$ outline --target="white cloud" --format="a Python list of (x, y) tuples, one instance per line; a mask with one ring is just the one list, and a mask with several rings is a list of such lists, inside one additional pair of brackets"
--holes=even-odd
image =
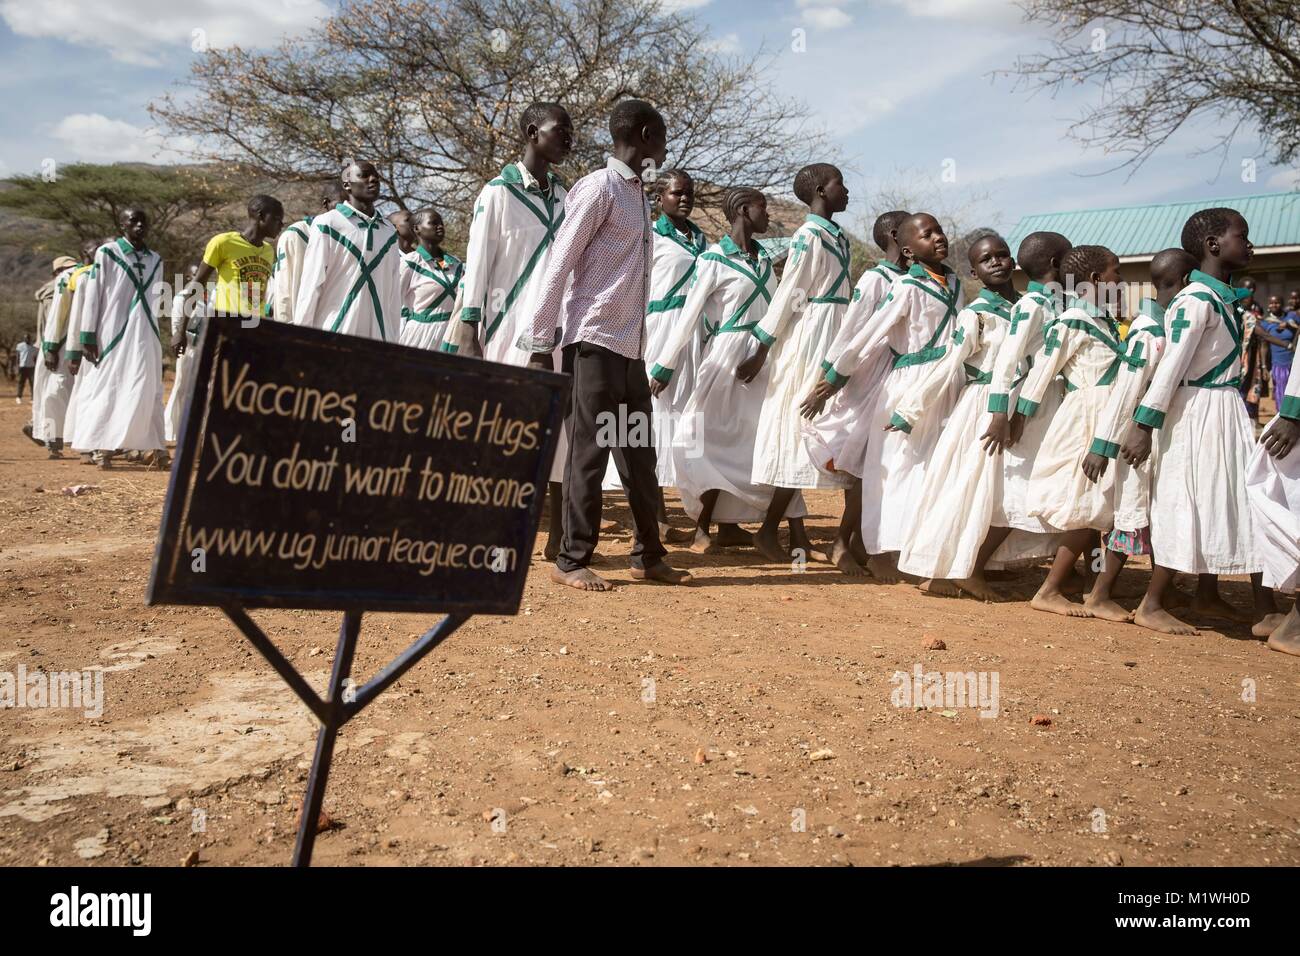
[(1281, 169), (1272, 175), (1265, 183), (1266, 187), (1271, 190), (1300, 190), (1300, 168)]
[(50, 132), (50, 138), (61, 144), (66, 151), (66, 159), (102, 162), (144, 162), (163, 163), (183, 161), (189, 158), (186, 153), (195, 145), (188, 137), (166, 137), (154, 129), (142, 128), (121, 120), (114, 120), (97, 113), (78, 113), (63, 117)]
[(324, 0), (134, 0), (130, 4), (88, 3), (81, 0), (0, 0), (0, 17), (17, 36), (57, 39), (81, 46), (105, 48), (115, 60), (142, 66), (157, 66), (173, 55), (235, 44), (257, 47), (269, 46), (285, 35), (301, 32), (331, 12)]
[(958, 21), (978, 21), (992, 25), (1009, 25), (1022, 21), (1022, 15), (1018, 0), (928, 0), (924, 3), (916, 3), (911, 0), (888, 0), (892, 5), (903, 8), (910, 15), (931, 19)]
[(741, 45), (739, 37), (737, 33), (732, 32), (718, 37), (711, 38), (703, 43), (704, 49), (719, 53), (730, 54), (739, 52)]
[(837, 29), (845, 27), (853, 21), (852, 17), (837, 7), (808, 6), (803, 9), (803, 18), (812, 25), (824, 29)]
[(659, 0), (660, 7), (666, 12), (677, 12), (682, 10), (697, 9), (708, 5), (712, 0)]

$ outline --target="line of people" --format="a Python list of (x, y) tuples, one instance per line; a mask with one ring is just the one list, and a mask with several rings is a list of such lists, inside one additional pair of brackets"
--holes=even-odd
[[(268, 316), (306, 326), (573, 375), (571, 402), (552, 474), (548, 557), (556, 582), (591, 591), (610, 588), (590, 567), (599, 536), (602, 489), (612, 476), (626, 490), (635, 525), (633, 575), (674, 584), (691, 576), (666, 564), (664, 487), (676, 487), (695, 526), (688, 539), (694, 552), (749, 545), (773, 563), (819, 555), (846, 574), (894, 582), (907, 575), (932, 593), (999, 600), (985, 572), (1051, 558), (1051, 569), (1031, 604), (1044, 612), (1128, 621), (1171, 634), (1193, 630), (1173, 615), (1175, 573), (1197, 575), (1194, 611), (1235, 616), (1216, 590), (1219, 574), (1251, 575), (1254, 630), (1277, 649), (1300, 654), (1300, 620), (1277, 612), (1273, 591), (1294, 591), (1300, 559), (1297, 478), (1300, 400), (1293, 380), (1258, 445), (1240, 393), (1244, 294), (1230, 280), (1251, 261), (1247, 222), (1233, 209), (1203, 209), (1150, 265), (1154, 292), (1121, 335), (1119, 259), (1110, 250), (1045, 231), (1027, 236), (1015, 253), (995, 234), (972, 243), (964, 276), (948, 265), (949, 241), (935, 215), (895, 210), (877, 216), (872, 235), (884, 258), (853, 281), (848, 236), (836, 221), (850, 197), (836, 167), (816, 162), (798, 171), (792, 190), (807, 209), (781, 272), (758, 237), (769, 229), (767, 198), (755, 188), (730, 188), (722, 200), (727, 232), (711, 245), (691, 219), (695, 184), (684, 170), (661, 172), (668, 128), (651, 104), (625, 99), (611, 113), (609, 163), (566, 188), (553, 171), (573, 149), (573, 122), (558, 103), (534, 103), (520, 116), (522, 155), (486, 184), (475, 201), (464, 262), (443, 249), (443, 220), (431, 208), (385, 218), (376, 211), (382, 178), (368, 161), (351, 162), (321, 196), (321, 212), (282, 229), (283, 211), (272, 197), (253, 197), (246, 230), (214, 237), (193, 277), (200, 287), (216, 277), (216, 294), (173, 304), (173, 330), (182, 353), (203, 313)], [(143, 299), (158, 258), (144, 247), (144, 215), (127, 212), (121, 237), (103, 245), (80, 273), (97, 292), (68, 323), (109, 393), (79, 382), (74, 448), (162, 448), (160, 364), (145, 345), (157, 327)], [(842, 489), (844, 512), (833, 541), (817, 549), (804, 527), (808, 489)], [(1150, 555), (1154, 570), (1147, 593), (1133, 614), (1112, 600), (1112, 587), (1129, 555)], [(1100, 567), (1082, 604), (1067, 596), (1081, 554)], [(127, 369), (102, 373), (105, 357), (121, 343), (141, 360)], [(112, 412), (124, 399), (159, 410), (156, 441), (152, 416)], [(609, 437), (610, 418), (653, 426)], [(1022, 290), (1012, 280), (1017, 264), (1029, 280)], [(645, 194), (651, 180), (659, 217)], [(60, 340), (57, 321), (45, 348)]]

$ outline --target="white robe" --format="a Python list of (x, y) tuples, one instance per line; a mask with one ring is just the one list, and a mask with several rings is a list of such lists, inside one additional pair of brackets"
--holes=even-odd
[(1164, 354), (1134, 419), (1153, 428), (1151, 533), (1153, 553), (1161, 566), (1192, 574), (1248, 574), (1263, 570), (1256, 550), (1252, 515), (1246, 491), (1246, 466), (1254, 450), (1254, 431), (1239, 392), (1242, 322), (1235, 305), (1236, 291), (1197, 270), (1166, 311), (1166, 345)]
[(171, 306), (171, 342), (173, 347), (184, 339), (186, 349), (176, 360), (176, 371), (173, 385), (164, 410), (164, 427), (165, 439), (169, 442), (177, 442), (187, 393), (193, 386), (192, 379), (197, 367), (197, 346), (206, 309), (202, 295), (187, 295), (184, 288), (174, 296)]
[[(486, 184), (476, 200), (467, 248), (459, 322), (448, 334), (443, 350), (458, 352), (462, 336), (477, 335), (484, 359), (518, 367), (528, 365), (532, 353), (517, 346), (521, 334), (530, 334), (538, 298), (554, 244), (554, 238), (563, 220), (566, 189), (553, 173), (548, 173), (548, 191), (544, 190), (522, 163), (511, 163), (503, 168), (500, 175)], [(562, 429), (549, 481), (562, 482), (567, 452), (567, 433)], [(563, 355), (557, 347), (552, 354), (552, 368), (559, 372)]]
[(284, 228), (278, 237), (276, 259), (268, 292), (275, 320), (291, 324), (294, 320), (296, 298), (301, 283), (302, 269), (314, 217), (309, 217)]
[(95, 343), (100, 351), (95, 365), (83, 362), (79, 375), (86, 377), (81, 384), (73, 446), (78, 450), (157, 450), (164, 449), (162, 361), (161, 339), (154, 311), (157, 304), (155, 290), (162, 264), (161, 256), (149, 249), (135, 250), (126, 239), (116, 239), (97, 250), (80, 333), (82, 344)]
[[(1277, 459), (1270, 455), (1261, 444), (1257, 444), (1248, 463), (1247, 491), (1256, 536), (1255, 544), (1263, 572), (1264, 586), (1283, 590), (1294, 590), (1300, 586), (1300, 449), (1293, 448), (1285, 458)], [(1279, 415), (1293, 421), (1300, 420), (1300, 375), (1292, 375), (1281, 401)], [(1277, 421), (1276, 417), (1265, 430), (1265, 436)]]
[(464, 265), (458, 258), (445, 252), (444, 269), (422, 246), (402, 256), (401, 266), (402, 308), (403, 320), (400, 341), (402, 345), (429, 350), (439, 350), (445, 341), (460, 302), (459, 296)]
[(368, 218), (345, 202), (334, 209), (314, 217), (294, 307), (294, 324), (396, 343), (401, 333), (401, 302), (398, 239), (395, 227), (379, 214)]
[[(762, 250), (755, 260), (746, 255), (728, 235), (701, 254), (672, 339), (651, 354), (650, 376), (673, 386), (680, 367), (688, 365), (692, 350), (703, 332), (707, 340), (671, 451), (684, 510), (694, 519), (700, 515), (702, 494), (713, 489), (720, 492), (711, 517), (715, 522), (730, 523), (762, 521), (772, 500), (773, 487), (754, 482), (752, 472), (761, 409), (771, 371), (769, 362), (748, 385), (737, 378), (734, 372), (753, 350), (752, 333), (772, 297), (773, 271), (770, 258)], [(807, 514), (801, 495), (795, 495), (784, 516), (801, 517)]]
[(1090, 451), (1111, 459), (1109, 470), (1114, 471), (1115, 497), (1114, 529), (1132, 534), (1150, 526), (1150, 459), (1134, 469), (1119, 454), (1136, 410), (1148, 386), (1164, 350), (1163, 310), (1151, 300), (1144, 300), (1124, 340), (1126, 358), (1097, 425)]
[(847, 237), (837, 225), (811, 213), (795, 234), (789, 258), (774, 297), (752, 335), (771, 348), (764, 364), (770, 370), (758, 424), (752, 474), (753, 482), (789, 489), (843, 487), (848, 482), (817, 467), (804, 444), (800, 403), (821, 377), (821, 362), (838, 333), (843, 314), (850, 301), (849, 248)]
[[(989, 400), (989, 411), (1011, 414), (1015, 409), (1020, 387), (1029, 373), (1035, 356), (1042, 350), (1044, 328), (1059, 315), (1059, 305), (1042, 283), (1030, 282), (1028, 290), (1015, 304), (1008, 332), (995, 358)], [(1040, 399), (1037, 413), (1026, 422), (1019, 442), (1003, 450), (1004, 484), (1004, 505), (1009, 528), (1042, 534), (1051, 530), (1042, 519), (1027, 515), (1025, 497), (1035, 458), (1064, 396), (1063, 387), (1053, 383)]]
[[(681, 234), (666, 215), (661, 215), (655, 224), (649, 295), (642, 353), (649, 358), (660, 354), (678, 330), (689, 287), (697, 267), (697, 258), (705, 249), (706, 241), (702, 232), (691, 222), (689, 239)], [(661, 487), (676, 487), (678, 483), (674, 463), (674, 434), (692, 388), (703, 342), (700, 323), (693, 323), (689, 335), (689, 345), (677, 360), (671, 387), (652, 399), (654, 440), (657, 457), (657, 477)]]
[(889, 368), (863, 410), (863, 419), (845, 445), (838, 467), (862, 478), (862, 539), (867, 552), (875, 554), (902, 550), (913, 508), (919, 499), (926, 464), (938, 440), (942, 424), (955, 403), (962, 387), (960, 379), (952, 378), (937, 399), (936, 411), (909, 434), (883, 431), (894, 410), (911, 388), (927, 374), (927, 366), (945, 356), (953, 321), (961, 308), (963, 291), (959, 279), (951, 270), (945, 270), (947, 288), (935, 281), (920, 263), (894, 280), (885, 299), (872, 318), (858, 354), (848, 352), (824, 375), (835, 385), (850, 381), (853, 368), (870, 371), (883, 358)]
[(80, 363), (78, 374), (72, 375), (73, 379), (64, 420), (64, 440), (66, 445), (75, 448), (75, 434), (78, 403), (83, 381), (87, 378), (87, 371), (91, 364), (83, 356), (80, 333), (86, 318), (92, 277), (96, 273), (93, 262), (83, 275), (78, 278), (71, 304), (67, 336), (67, 359), (70, 366), (75, 361)]
[[(882, 349), (869, 368), (859, 366), (851, 370), (848, 383), (833, 396), (821, 414), (812, 422), (802, 421), (804, 444), (817, 468), (832, 472), (841, 470), (836, 463), (842, 461), (847, 447), (865, 448), (870, 436), (866, 434), (867, 406), (889, 370), (891, 358)], [(837, 335), (822, 363), (822, 371), (831, 370), (844, 354), (859, 355), (869, 333), (869, 322), (887, 295), (892, 283), (904, 271), (891, 261), (883, 260), (874, 267), (865, 271), (859, 279)]]
[[(988, 424), (987, 400), (994, 356), (1009, 327), (1011, 304), (991, 290), (983, 290), (975, 302), (960, 312), (943, 358), (922, 367), (926, 369), (903, 396), (889, 419), (908, 433), (927, 430), (932, 417), (941, 417), (954, 380), (962, 390), (926, 464), (917, 502), (908, 522), (899, 556), (899, 570), (925, 578), (962, 579), (974, 573), (978, 554), (991, 527), (1006, 527), (1003, 499), (1003, 470), (1000, 458), (987, 454), (979, 441)], [(1013, 532), (1000, 546), (987, 566), (993, 568), (1050, 554), (1050, 536)]]
[[(57, 278), (55, 294), (45, 315), (44, 327), (41, 331), (42, 357), (38, 362), (38, 371), (43, 372), (34, 390), (33, 437), (48, 442), (63, 440), (68, 402), (71, 393), (73, 378), (68, 369), (68, 351), (67, 331), (72, 302), (78, 278), (89, 270), (88, 266), (78, 266), (63, 271)], [(52, 352), (57, 352), (58, 359), (54, 369), (45, 368), (44, 357)]]
[(1060, 532), (1089, 528), (1107, 532), (1114, 526), (1115, 472), (1110, 468), (1093, 484), (1081, 470), (1120, 369), (1127, 359), (1115, 322), (1103, 311), (1077, 298), (1044, 332), (1044, 346), (1021, 389), (1016, 411), (1031, 419), (1039, 412), (1043, 397), (1056, 387), (1054, 380), (1059, 373), (1067, 383), (1067, 393), (1053, 417), (1050, 427), (1035, 456), (1025, 496), (1027, 516), (1038, 517)]

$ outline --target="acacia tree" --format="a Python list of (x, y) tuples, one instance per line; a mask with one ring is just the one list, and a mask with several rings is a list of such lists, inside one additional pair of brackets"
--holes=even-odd
[(1256, 126), (1275, 163), (1288, 164), (1300, 157), (1300, 6), (1295, 0), (1023, 0), (1027, 20), (1055, 27), (1059, 32), (1050, 53), (1020, 57), (1014, 70), (1034, 87), (1055, 91), (1083, 82), (1100, 86), (1103, 96), (1080, 117), (1073, 134), (1083, 144), (1128, 157), (1122, 165), (1137, 168), (1193, 116), (1210, 116), (1223, 123), (1208, 150), (1226, 150), (1244, 126)]
[(374, 161), (385, 180), (385, 198), (405, 209), (432, 202), (449, 218), (462, 220), (478, 190), (522, 149), (517, 117), (530, 101), (563, 103), (575, 123), (575, 149), (561, 174), (570, 181), (603, 162), (608, 112), (617, 100), (635, 95), (659, 106), (670, 129), (670, 164), (691, 171), (701, 188), (700, 202), (713, 205), (724, 187), (742, 184), (788, 192), (798, 166), (827, 156), (823, 136), (804, 121), (805, 107), (780, 95), (767, 78), (772, 59), (762, 51), (745, 60), (720, 55), (698, 21), (647, 0), (344, 0), (336, 14), (313, 31), (264, 54), (236, 47), (209, 51), (193, 65), (188, 94), (165, 96), (150, 109), (167, 129), (198, 140), (203, 158), (236, 162), (282, 182), (336, 176), (342, 160), (354, 156)]

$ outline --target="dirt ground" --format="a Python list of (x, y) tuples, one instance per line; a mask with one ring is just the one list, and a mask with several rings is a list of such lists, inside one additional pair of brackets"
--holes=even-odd
[[(815, 562), (801, 574), (742, 552), (717, 556), (671, 555), (698, 578), (690, 589), (633, 582), (627, 572), (628, 534), (602, 540), (603, 570), (622, 586), (612, 594), (583, 594), (550, 585), (539, 550), (517, 618), (476, 617), (343, 730), (324, 806), (336, 825), (317, 839), (316, 864), (636, 864), (1294, 865), (1300, 862), (1300, 660), (1269, 651), (1242, 625), (1203, 620), (1197, 637), (1166, 638), (1129, 625), (1051, 617), (1025, 604), (1044, 572), (1033, 568), (999, 584), (1013, 600), (997, 605), (923, 596), (910, 586), (852, 582)], [(315, 734), (311, 716), (226, 619), (214, 610), (144, 606), (144, 592), (168, 477), (128, 465), (105, 474), (71, 460), (51, 461), (19, 432), (31, 409), (0, 398), (0, 672), (104, 669), (103, 714), (35, 707), (0, 710), (0, 863), (8, 865), (176, 865), (196, 851), (198, 865), (279, 865), (288, 861)], [(998, 715), (963, 706), (894, 706), (891, 674), (922, 670), (997, 675)], [(253, 615), (319, 690), (329, 671), (339, 614), (259, 611)], [(353, 672), (364, 680), (432, 622), (415, 615), (368, 615)], [(826, 538), (840, 513), (836, 494), (810, 495), (814, 538)], [(1125, 592), (1137, 596), (1147, 579), (1142, 568), (1126, 574)], [(1227, 583), (1228, 599), (1248, 607), (1246, 582)], [(61, 493), (76, 483), (96, 486), (78, 497)]]

